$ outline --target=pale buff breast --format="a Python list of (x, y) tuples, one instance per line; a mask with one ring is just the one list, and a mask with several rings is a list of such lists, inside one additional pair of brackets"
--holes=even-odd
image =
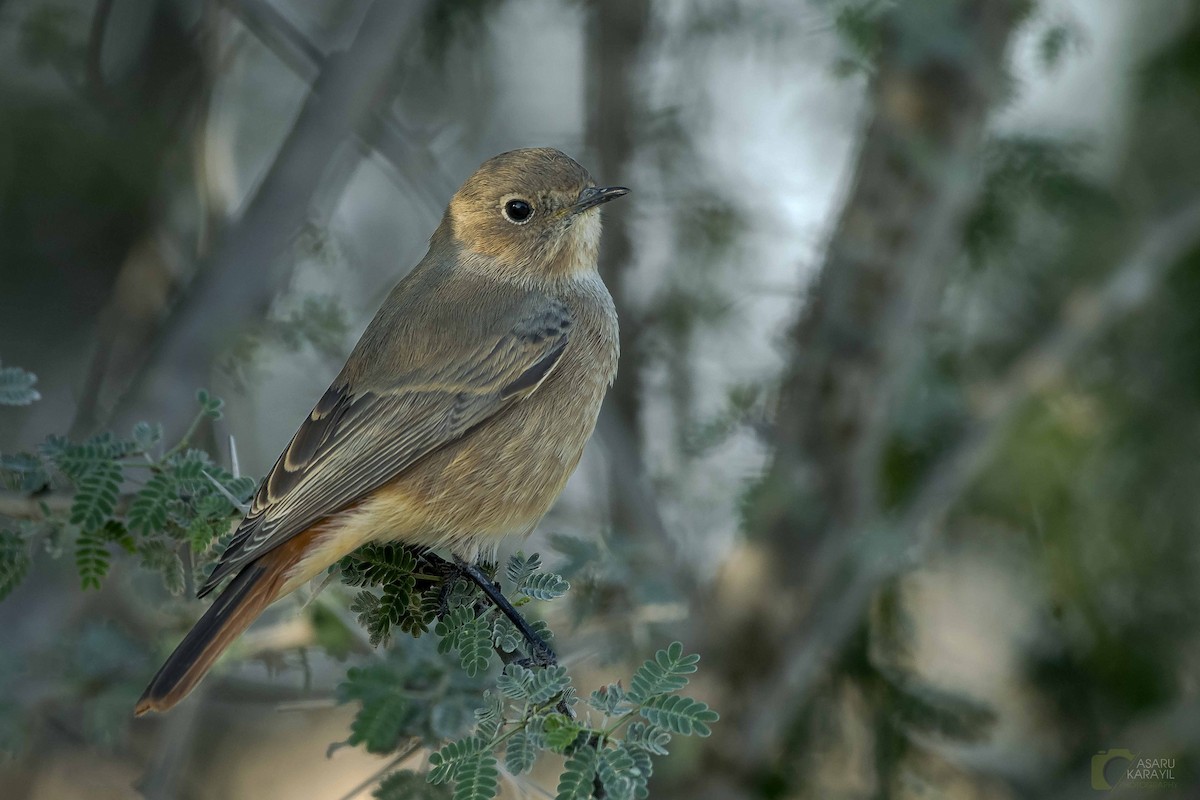
[(572, 310), (577, 322), (561, 361), (534, 393), (474, 429), (467, 436), (427, 456), (386, 486), (345, 511), (328, 518), (301, 563), (291, 570), (281, 594), (296, 588), (357, 547), (372, 541), (397, 541), (434, 547), (448, 547), (470, 560), (508, 535), (527, 535), (556, 500), (579, 461), (585, 445), (594, 429), (602, 400), (615, 375), (618, 355), (617, 321), (612, 302), (598, 275), (567, 281), (560, 297)]

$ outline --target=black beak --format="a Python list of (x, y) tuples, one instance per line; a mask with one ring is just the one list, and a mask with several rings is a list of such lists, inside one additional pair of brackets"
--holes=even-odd
[(622, 187), (587, 187), (581, 193), (572, 208), (575, 214), (630, 193), (628, 188)]

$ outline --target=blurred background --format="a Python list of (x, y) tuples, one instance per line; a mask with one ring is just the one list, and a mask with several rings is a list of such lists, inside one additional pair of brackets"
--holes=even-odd
[[(546, 608), (561, 656), (584, 686), (615, 680), (673, 637), (703, 656), (695, 693), (723, 713), (710, 739), (677, 743), (651, 782), (653, 798), (1059, 798), (1099, 796), (1122, 770), (1092, 771), (1101, 750), (1175, 759), (1171, 781), (1117, 787), (1124, 796), (1200, 797), (1200, 7), (1184, 0), (505, 0), (3, 0), (0, 4), (0, 360), (38, 374), (39, 402), (0, 410), (0, 452), (30, 450), (49, 435), (80, 437), (149, 419), (177, 438), (194, 414), (197, 386), (226, 399), (225, 417), (202, 432), (208, 449), (227, 465), (233, 436), (244, 474), (261, 476), (335, 373), (386, 292), (419, 259), (452, 191), (486, 157), (516, 147), (554, 145), (632, 196), (606, 208), (601, 268), (622, 316), (622, 366), (589, 450), (566, 494), (527, 545), (573, 581), (570, 598)], [(368, 798), (384, 758), (341, 747), (354, 711), (333, 694), (348, 665), (376, 658), (359, 641), (332, 647), (320, 619), (345, 607), (336, 590), (279, 604), (195, 697), (168, 716), (132, 720), (132, 699), (203, 604), (169, 592), (121, 555), (101, 590), (81, 592), (70, 556), (48, 541), (0, 610), (0, 790), (2, 798)], [(0, 527), (40, 514), (15, 485), (0, 493)], [(506, 796), (544, 796), (556, 773), (505, 786)]]

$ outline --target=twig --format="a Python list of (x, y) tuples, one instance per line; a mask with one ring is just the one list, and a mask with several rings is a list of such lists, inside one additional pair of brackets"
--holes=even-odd
[(42, 504), (53, 514), (64, 513), (70, 510), (74, 497), (70, 492), (50, 492), (33, 495), (28, 495), (13, 491), (3, 490), (0, 494), (0, 516), (16, 519), (41, 519), (45, 517)]
[(387, 773), (396, 768), (415, 753), (422, 748), (422, 742), (418, 739), (405, 750), (396, 756), (383, 767), (378, 770), (348, 792), (340, 797), (339, 800), (351, 800), (378, 783)]
[(225, 499), (237, 510), (243, 515), (249, 512), (249, 505), (240, 500), (206, 470), (202, 470), (202, 473)]
[(325, 53), (305, 36), (288, 18), (268, 2), (261, 0), (219, 0), (220, 4), (237, 17), (245, 27), (306, 83), (312, 83), (318, 76), (325, 63)]
[(535, 660), (539, 666), (553, 666), (557, 664), (557, 656), (496, 586), (494, 582), (475, 564), (456, 558), (455, 567), (474, 582), (492, 604), (512, 622), (525, 639), (531, 650)]

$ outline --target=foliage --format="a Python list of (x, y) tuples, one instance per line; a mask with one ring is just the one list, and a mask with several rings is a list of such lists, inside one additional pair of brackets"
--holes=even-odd
[[(616, 799), (646, 797), (652, 756), (665, 755), (672, 735), (706, 735), (717, 715), (702, 702), (676, 694), (685, 687), (699, 660), (674, 643), (635, 671), (628, 694), (616, 683), (592, 693), (584, 719), (577, 716), (575, 691), (566, 668), (548, 662), (542, 646), (526, 640), (516, 625), (453, 567), (426, 551), (395, 544), (369, 544), (339, 563), (343, 584), (358, 590), (349, 605), (373, 646), (390, 644), (397, 630), (419, 638), (432, 630), (436, 643), (424, 638), (369, 664), (350, 667), (337, 692), (339, 702), (359, 704), (344, 745), (359, 746), (374, 754), (391, 754), (413, 739), (432, 749), (427, 777), (400, 771), (384, 778), (374, 795), (381, 799), (436, 795), (444, 785), (455, 800), (483, 800), (499, 793), (500, 763), (514, 776), (529, 772), (542, 752), (566, 756), (556, 795), (561, 798), (589, 798), (595, 788)], [(99, 589), (118, 553), (137, 558), (143, 568), (158, 574), (169, 593), (181, 594), (187, 584), (187, 563), (199, 579), (219, 554), (254, 487), (254, 481), (223, 469), (205, 452), (188, 446), (203, 422), (221, 417), (223, 403), (203, 390), (196, 395), (200, 408), (185, 436), (164, 452), (162, 427), (139, 422), (126, 439), (103, 433), (77, 443), (52, 435), (35, 452), (8, 454), (0, 463), (0, 481), (26, 494), (50, 488), (70, 493), (70, 504), (56, 512), (42, 502), (40, 519), (6, 522), (0, 528), (0, 600), (12, 591), (30, 570), (34, 541), (74, 537), (73, 555), (83, 591)], [(540, 556), (516, 553), (503, 569), (504, 593), (516, 607), (560, 598), (571, 588), (566, 578), (544, 569)], [(125, 728), (131, 697), (124, 685), (114, 685), (85, 706), (100, 738)], [(548, 626), (536, 620), (529, 624), (543, 642), (552, 641)], [(494, 565), (483, 565), (489, 577), (497, 574)]]
[(52, 513), (46, 504), (37, 524), (0, 522), (0, 597), (12, 590), (28, 568), (31, 543), (41, 536), (64, 531), (74, 538), (74, 558), (83, 590), (98, 589), (108, 572), (115, 550), (137, 556), (143, 567), (159, 574), (170, 593), (180, 595), (186, 583), (183, 550), (190, 550), (189, 562), (199, 578), (205, 574), (221, 550), (223, 538), (240, 515), (238, 505), (248, 499), (256, 486), (250, 478), (235, 475), (215, 463), (207, 453), (187, 446), (203, 421), (221, 418), (222, 401), (202, 390), (197, 393), (199, 411), (185, 435), (172, 448), (162, 451), (162, 427), (139, 422), (126, 439), (104, 432), (77, 443), (58, 436), (49, 436), (36, 452), (7, 454), (0, 459), (0, 484), (29, 494), (48, 487), (72, 492), (70, 504), (65, 513)]
[[(344, 580), (353, 587), (382, 587), (382, 594), (366, 589), (355, 598), (360, 621), (376, 643), (387, 639), (393, 627), (401, 625), (418, 635), (429, 631), (429, 612), (438, 618), (433, 627), (439, 653), (457, 655), (461, 687), (444, 689), (437, 702), (458, 707), (473, 688), (483, 692), (474, 714), (475, 725), (430, 755), (428, 780), (435, 785), (452, 785), (454, 799), (487, 800), (499, 792), (499, 764), (515, 777), (531, 771), (540, 754), (549, 752), (567, 757), (557, 787), (557, 798), (585, 798), (601, 790), (610, 798), (646, 798), (653, 756), (665, 755), (672, 736), (707, 736), (718, 715), (702, 702), (679, 694), (697, 668), (699, 656), (684, 653), (681, 643), (673, 643), (635, 671), (628, 693), (616, 682), (590, 694), (582, 718), (572, 680), (564, 666), (538, 663), (538, 652), (476, 587), (469, 587), (450, 570), (438, 575), (428, 554), (397, 546), (369, 545), (341, 562)], [(347, 743), (363, 745), (369, 752), (388, 753), (398, 749), (405, 737), (420, 737), (430, 743), (447, 732), (421, 716), (421, 705), (412, 699), (422, 688), (423, 665), (406, 658), (404, 664), (352, 669), (338, 696), (362, 702)], [(543, 570), (538, 554), (510, 556), (503, 570), (507, 597), (549, 599), (563, 595), (569, 586), (561, 576)], [(401, 797), (412, 790), (412, 779), (403, 771), (389, 776), (381, 787)], [(505, 667), (494, 679), (487, 679), (497, 654)], [(387, 601), (389, 585), (402, 585), (395, 601)]]
[(0, 363), (0, 406), (21, 406), (28, 405), (39, 399), (40, 395), (33, 387), (37, 380), (37, 376), (18, 367), (4, 367)]

